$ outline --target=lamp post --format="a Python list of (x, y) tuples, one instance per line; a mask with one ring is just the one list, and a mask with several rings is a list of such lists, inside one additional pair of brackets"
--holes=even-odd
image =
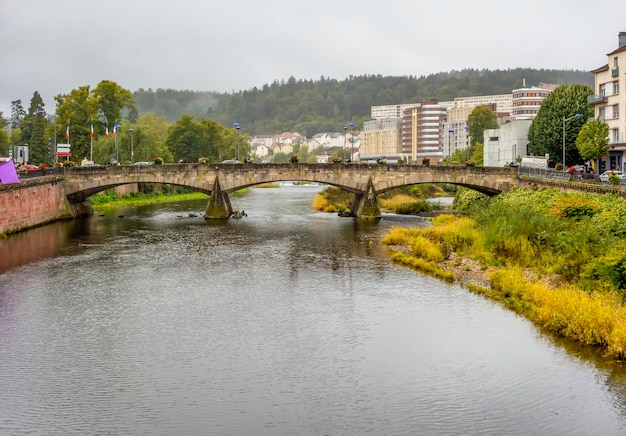
[(351, 133), (351, 153), (350, 157), (351, 163), (354, 159), (354, 142), (355, 132), (354, 127), (355, 129), (355, 125), (354, 123), (350, 123)]
[(466, 133), (466, 139), (467, 157), (467, 161), (465, 162), (469, 162), (470, 158), (470, 153), (469, 134), (469, 127), (467, 124), (463, 126)]
[(582, 116), (582, 114), (578, 113), (573, 116), (566, 118), (565, 116), (563, 119), (563, 136), (562, 140), (563, 144), (562, 146), (563, 160), (562, 165), (563, 163), (563, 171), (567, 171), (566, 164), (566, 129), (565, 131), (566, 126), (566, 122), (573, 119), (578, 118)]
[[(237, 143), (237, 147), (236, 160), (239, 160), (239, 134), (238, 134), (236, 139)], [(239, 123), (235, 122), (233, 125), (238, 132), (240, 131), (240, 127)]]
[(448, 143), (448, 156), (444, 156), (444, 158), (449, 157), (451, 157), (452, 151), (452, 136), (454, 132), (454, 129), (450, 128), (451, 129), (448, 129), (449, 136)]
[(131, 164), (135, 163), (134, 162), (134, 129), (130, 128), (128, 131), (131, 135)]

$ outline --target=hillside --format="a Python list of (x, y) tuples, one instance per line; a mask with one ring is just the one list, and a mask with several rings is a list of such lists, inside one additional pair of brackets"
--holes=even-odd
[(267, 134), (286, 131), (292, 131), (307, 135), (327, 131), (340, 131), (351, 122), (359, 126), (370, 117), (371, 106), (418, 102), (433, 98), (443, 102), (459, 97), (505, 94), (524, 86), (535, 86), (540, 83), (563, 84), (583, 83), (593, 86), (593, 76), (590, 72), (569, 70), (544, 70), (518, 68), (506, 70), (477, 70), (469, 69), (418, 77), (410, 76), (399, 77), (375, 75), (352, 76), (342, 81), (322, 77), (318, 80), (298, 80), (292, 77), (285, 81), (266, 84), (261, 87), (229, 94), (186, 90), (158, 89), (139, 90), (133, 93), (138, 113), (143, 114), (152, 112), (159, 116), (165, 116), (170, 123), (174, 122), (184, 113), (215, 120), (227, 126), (237, 122), (242, 126), (242, 131), (248, 134)]

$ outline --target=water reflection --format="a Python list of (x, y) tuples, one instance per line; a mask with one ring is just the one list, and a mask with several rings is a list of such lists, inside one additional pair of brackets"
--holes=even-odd
[[(0, 369), (4, 377), (0, 395), (0, 434), (338, 434), (624, 434), (624, 371), (591, 355), (574, 354), (569, 346), (550, 338), (514, 314), (464, 290), (392, 265), (379, 238), (394, 225), (427, 225), (420, 218), (386, 216), (379, 222), (362, 223), (309, 209), (315, 191), (292, 187), (251, 191), (249, 195), (233, 198), (233, 206), (248, 213), (245, 219), (216, 222), (188, 215), (203, 212), (205, 202), (137, 208), (44, 227), (21, 235), (21, 244), (0, 245), (3, 250), (22, 250), (23, 263), (5, 268), (0, 277)], [(55, 233), (56, 246), (42, 255), (37, 242), (41, 231)]]

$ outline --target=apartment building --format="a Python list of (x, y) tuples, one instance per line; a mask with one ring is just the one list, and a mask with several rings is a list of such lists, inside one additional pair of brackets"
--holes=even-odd
[(403, 158), (402, 151), (401, 130), (402, 118), (397, 117), (366, 121), (363, 130), (360, 135), (360, 161), (376, 160), (382, 158), (394, 160)]
[(626, 92), (624, 91), (620, 94), (620, 89), (626, 90), (626, 32), (619, 32), (618, 37), (618, 48), (607, 54), (608, 63), (590, 72), (594, 73), (594, 96), (589, 97), (588, 102), (595, 107), (595, 117), (605, 122), (609, 128), (609, 140), (610, 148), (609, 155), (600, 160), (598, 171), (603, 171), (609, 169), (620, 169), (626, 172), (626, 160), (623, 155), (626, 150)]
[(401, 129), (401, 134), (402, 144), (401, 149), (403, 157), (411, 163), (419, 163), (425, 158), (429, 158), (434, 165), (443, 159), (441, 125), (446, 120), (447, 114), (447, 107), (438, 103), (437, 100), (429, 100), (423, 102), (418, 106), (410, 108), (405, 110), (402, 118)]
[(447, 110), (447, 120), (441, 124), (441, 134), (443, 147), (442, 148), (443, 158), (449, 158), (458, 150), (469, 148), (469, 128), (467, 125), (467, 120), (470, 113), (474, 110), (474, 106), (464, 106)]
[(536, 116), (540, 108), (543, 101), (548, 96), (550, 92), (555, 89), (557, 85), (543, 85), (546, 87), (537, 87), (533, 86), (520, 88), (513, 90), (512, 95), (512, 110), (510, 112), (513, 118), (517, 120), (533, 120)]
[(453, 107), (458, 108), (472, 108), (479, 106), (495, 105), (494, 112), (507, 113), (511, 113), (513, 109), (513, 94), (501, 94), (499, 95), (473, 96), (471, 97), (459, 97), (455, 98)]

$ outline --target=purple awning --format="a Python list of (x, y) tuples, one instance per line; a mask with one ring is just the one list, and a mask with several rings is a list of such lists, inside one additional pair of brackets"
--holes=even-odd
[(20, 180), (16, 171), (13, 161), (9, 159), (0, 158), (0, 182), (3, 184), (20, 183)]

